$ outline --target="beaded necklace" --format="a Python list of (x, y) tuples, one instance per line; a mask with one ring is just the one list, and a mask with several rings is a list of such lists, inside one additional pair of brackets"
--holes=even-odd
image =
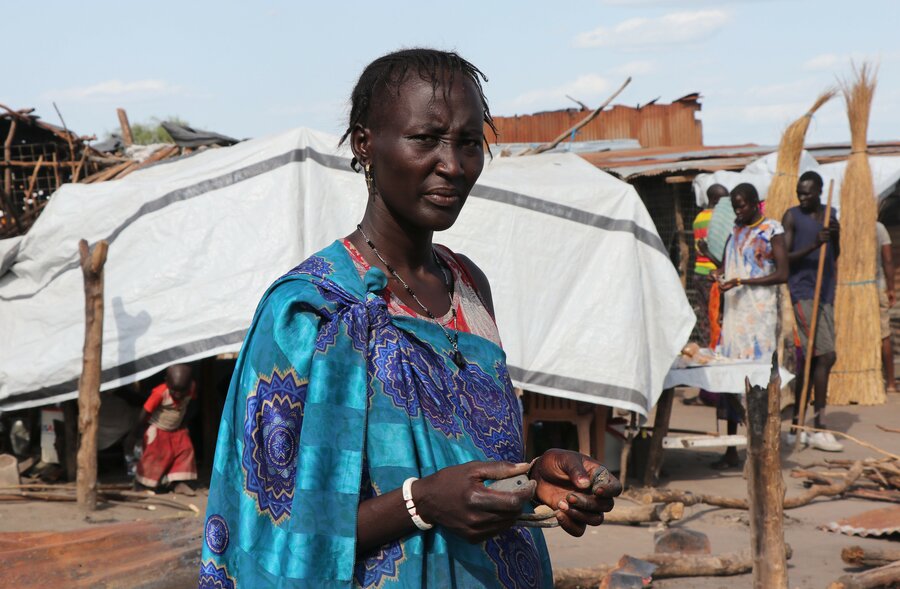
[(457, 313), (453, 305), (452, 287), (447, 272), (436, 253), (431, 249), (434, 259), (441, 271), (448, 294), (455, 333), (452, 335), (427, 307), (423, 304), (408, 284), (403, 280), (392, 266), (385, 260), (359, 224), (357, 227), (370, 249), (389, 272), (404, 288), (411, 297), (431, 320), (438, 325), (453, 348), (454, 352), (451, 356), (454, 363), (461, 369), (465, 368), (466, 362), (458, 346), (458, 335)]

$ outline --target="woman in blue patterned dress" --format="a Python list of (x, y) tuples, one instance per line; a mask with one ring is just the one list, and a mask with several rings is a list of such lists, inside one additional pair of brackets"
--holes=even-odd
[[(777, 327), (779, 312), (778, 285), (785, 283), (788, 277), (788, 265), (783, 226), (777, 221), (766, 217), (761, 213), (758, 192), (752, 184), (742, 182), (731, 191), (731, 200), (736, 216), (734, 228), (726, 244), (723, 264), (725, 281), (721, 287), (724, 303), (724, 313), (721, 340), (717, 350), (723, 356), (734, 359), (769, 361), (777, 346)], [(727, 420), (727, 431), (729, 435), (735, 434), (742, 416), (737, 395), (721, 394), (719, 400), (718, 418)], [(712, 465), (717, 470), (740, 465), (736, 447), (728, 447), (723, 457)]]
[[(476, 67), (453, 53), (414, 48), (387, 55), (367, 66), (353, 92), (347, 138), (355, 156), (350, 166), (363, 169), (370, 197), (358, 230), (301, 263), (269, 288), (258, 308), (239, 357), (221, 423), (208, 506), (200, 579), (200, 587), (550, 587), (553, 579), (541, 531), (516, 524), (533, 501), (553, 507), (560, 527), (579, 537), (588, 525), (599, 525), (622, 486), (612, 477), (598, 483), (595, 475), (607, 473), (594, 459), (572, 452), (552, 449), (530, 464), (525, 463), (520, 415), (495, 325), (489, 285), (483, 273), (468, 258), (432, 244), (432, 235), (453, 225), (484, 164), (484, 125), (493, 126)], [(485, 483), (526, 474), (511, 490), (492, 489)]]

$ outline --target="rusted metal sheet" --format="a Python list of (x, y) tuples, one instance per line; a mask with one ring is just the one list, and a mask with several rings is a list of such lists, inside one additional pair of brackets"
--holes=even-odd
[[(777, 150), (778, 146), (762, 146), (750, 144), (731, 146), (702, 146), (693, 148), (677, 147), (663, 147), (588, 153), (578, 153), (578, 155), (597, 167), (627, 180), (639, 177), (655, 176), (689, 171), (706, 172), (721, 170), (740, 170), (753, 161)], [(824, 144), (806, 146), (807, 151), (820, 163), (827, 163), (844, 160), (849, 156), (851, 149), (850, 144)], [(889, 156), (900, 155), (900, 142), (871, 142), (868, 148), (868, 154)]]
[[(649, 104), (642, 107), (615, 105), (579, 130), (573, 139), (577, 141), (607, 140), (632, 138), (638, 140), (643, 147), (678, 146), (702, 146), (702, 124), (695, 114), (701, 110), (698, 94), (690, 94), (670, 104)], [(499, 141), (505, 143), (542, 143), (551, 141), (586, 117), (590, 111), (575, 109), (568, 109), (533, 114), (493, 118), (499, 132)]]
[(90, 527), (68, 532), (30, 532), (0, 533), (0, 570), (2, 574), (0, 585), (22, 589), (51, 587), (116, 589), (120, 588), (161, 589), (196, 586), (202, 542), (202, 520), (195, 517), (131, 522)]
[(847, 535), (866, 536), (884, 536), (900, 534), (900, 505), (873, 510), (827, 524), (826, 529)]

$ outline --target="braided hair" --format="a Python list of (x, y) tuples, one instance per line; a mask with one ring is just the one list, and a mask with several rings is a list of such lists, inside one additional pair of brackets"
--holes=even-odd
[[(444, 81), (443, 74), (449, 75), (447, 86), (452, 85), (454, 74), (459, 73), (474, 83), (484, 111), (484, 121), (497, 137), (497, 130), (488, 106), (481, 82), (488, 80), (484, 73), (471, 63), (455, 53), (426, 48), (413, 48), (396, 51), (383, 56), (370, 63), (363, 71), (351, 94), (351, 107), (348, 126), (337, 145), (342, 145), (357, 125), (367, 125), (375, 95), (389, 89), (395, 89), (398, 93), (410, 70), (416, 71), (422, 79), (431, 83), (434, 93)], [(359, 163), (355, 157), (351, 160), (351, 168), (355, 171), (359, 171)]]

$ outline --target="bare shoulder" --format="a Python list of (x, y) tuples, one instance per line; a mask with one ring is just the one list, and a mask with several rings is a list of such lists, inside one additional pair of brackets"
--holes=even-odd
[(492, 316), (495, 314), (493, 305), (492, 296), (489, 280), (485, 274), (471, 259), (464, 255), (459, 253), (455, 254), (458, 259), (465, 267), (475, 284), (475, 286), (485, 305)]
[(785, 228), (793, 227), (793, 215), (791, 209), (788, 209), (783, 215), (781, 222), (782, 226)]

